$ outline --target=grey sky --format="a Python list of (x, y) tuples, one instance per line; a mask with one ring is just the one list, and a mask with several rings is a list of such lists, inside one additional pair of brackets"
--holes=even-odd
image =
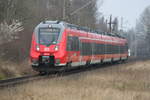
[(103, 0), (103, 4), (101, 8), (100, 9), (101, 12), (103, 12), (104, 16), (108, 17), (111, 13), (113, 16), (117, 16), (120, 20), (121, 19), (121, 15), (124, 19), (125, 26), (127, 29), (127, 25), (129, 29), (129, 27), (134, 27), (135, 23), (136, 23), (136, 19), (138, 19), (143, 10), (149, 5), (150, 5), (150, 0)]

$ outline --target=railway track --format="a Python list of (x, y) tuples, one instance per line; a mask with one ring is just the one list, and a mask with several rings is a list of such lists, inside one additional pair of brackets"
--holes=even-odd
[(37, 74), (38, 75), (32, 75), (20, 77), (7, 79), (1, 80), (0, 81), (0, 88), (2, 88), (14, 86), (21, 84), (24, 84), (25, 83), (34, 81), (44, 79), (50, 79), (62, 76), (70, 75), (76, 73), (82, 72), (84, 70), (84, 71), (89, 69), (90, 68), (86, 69), (76, 69), (66, 71), (58, 72), (54, 74), (41, 75)]
[(7, 79), (3, 80), (0, 80), (0, 88), (10, 87), (13, 86), (25, 83), (34, 81), (44, 79), (50, 79), (62, 76), (73, 75), (71, 74), (79, 73), (84, 71), (88, 71), (93, 70), (99, 67), (96, 66), (94, 67), (87, 67), (75, 69), (72, 69), (65, 71), (58, 72), (54, 74), (55, 73), (53, 73), (46, 75), (42, 75), (36, 74), (38, 75), (32, 75), (20, 77)]
[(2, 80), (0, 80), (0, 88), (11, 86), (12, 86), (23, 83), (28, 82), (34, 80), (42, 79), (43, 77), (39, 75), (28, 75), (30, 76), (25, 76), (21, 77), (13, 78)]
[[(33, 75), (21, 77), (9, 79), (4, 80), (0, 80), (0, 88), (6, 88), (4, 87), (14, 86), (20, 84), (29, 82), (37, 80), (46, 79), (50, 79), (62, 76), (65, 76), (75, 74), (77, 73), (89, 71), (98, 69), (99, 68), (107, 68), (117, 65), (115, 64), (120, 64), (118, 63), (114, 64), (108, 63), (106, 64), (98, 65), (87, 67), (82, 68), (72, 69), (65, 71), (58, 72), (54, 74), (55, 73), (53, 73), (46, 75), (42, 75), (42, 76), (38, 74), (37, 75)], [(134, 60), (131, 60), (131, 62), (134, 62)], [(125, 63), (130, 63), (130, 61), (129, 61)]]

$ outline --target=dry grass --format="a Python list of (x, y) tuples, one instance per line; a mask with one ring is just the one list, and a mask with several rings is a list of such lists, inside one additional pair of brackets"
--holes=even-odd
[(0, 90), (0, 100), (150, 100), (150, 69), (149, 67), (150, 61), (145, 61), (143, 62), (139, 62), (120, 65), (116, 65), (108, 68), (102, 68), (88, 72), (85, 72), (77, 74), (64, 77), (59, 77), (55, 79), (44, 80), (33, 82), (16, 87), (4, 89), (5, 90)]
[(25, 74), (28, 74), (32, 72), (32, 70), (29, 65), (27, 60), (26, 60), (23, 62), (18, 63), (14, 63), (9, 61), (4, 61), (0, 60), (0, 79), (10, 78), (13, 77), (17, 77), (21, 76)]

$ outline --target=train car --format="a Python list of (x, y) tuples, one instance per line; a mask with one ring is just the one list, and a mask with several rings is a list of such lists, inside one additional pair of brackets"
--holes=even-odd
[(100, 63), (127, 60), (128, 56), (128, 43), (126, 39), (118, 35), (102, 32), (83, 27), (81, 27), (61, 21), (44, 21), (39, 24), (35, 29), (33, 33), (31, 46), (30, 53), (31, 64), (34, 70), (38, 71), (39, 72), (43, 72), (56, 71), (61, 69), (78, 67), (79, 66), (84, 66), (92, 64), (96, 64)]

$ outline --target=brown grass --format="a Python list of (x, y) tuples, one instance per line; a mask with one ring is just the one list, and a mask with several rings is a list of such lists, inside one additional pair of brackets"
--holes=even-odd
[(9, 61), (4, 61), (0, 60), (0, 79), (10, 78), (13, 77), (17, 77), (27, 74), (31, 73), (32, 71), (31, 67), (29, 65), (28, 60), (23, 61), (25, 62), (16, 63)]
[(15, 87), (8, 88), (3, 90), (0, 90), (0, 100), (150, 100), (150, 71), (149, 67), (150, 61), (145, 61), (143, 62), (138, 62), (119, 65), (115, 65), (111, 67), (103, 68), (87, 72), (83, 72), (78, 74), (62, 77), (59, 77), (55, 79), (50, 79), (33, 82)]

